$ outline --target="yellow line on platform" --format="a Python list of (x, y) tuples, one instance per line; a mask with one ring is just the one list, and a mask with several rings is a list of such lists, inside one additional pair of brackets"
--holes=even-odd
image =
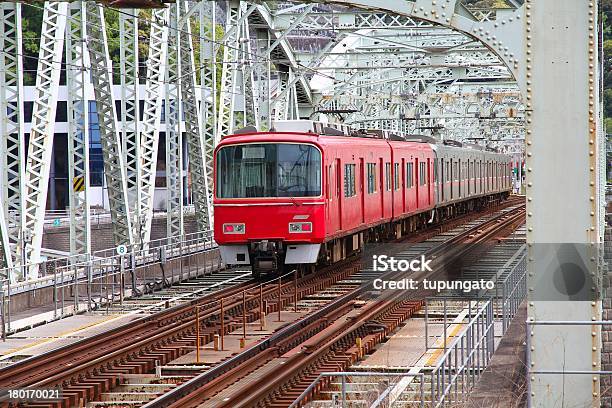
[[(432, 366), (436, 364), (438, 359), (444, 350), (444, 349), (437, 348), (431, 355), (426, 362), (426, 366)], [(455, 337), (459, 331), (463, 328), (463, 324), (455, 324), (446, 338), (446, 342), (448, 345), (448, 340)], [(436, 344), (434, 345), (439, 346), (444, 345), (443, 340), (439, 339), (435, 342), (441, 344)]]
[[(9, 357), (13, 354), (34, 347), (53, 341), (68, 337), (69, 335), (77, 333), (81, 331), (101, 324), (106, 323), (121, 317), (128, 316), (123, 314), (121, 315), (110, 315), (109, 317), (96, 322), (92, 322), (64, 332), (61, 332), (58, 334), (46, 339), (38, 340), (23, 346), (11, 349), (4, 353), (0, 354), (1, 357)], [(8, 339), (10, 340), (10, 336)]]

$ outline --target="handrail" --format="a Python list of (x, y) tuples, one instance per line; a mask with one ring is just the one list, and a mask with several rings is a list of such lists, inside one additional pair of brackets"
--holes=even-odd
[[(116, 253), (116, 247), (95, 251), (90, 254), (80, 254), (49, 260), (21, 265), (16, 265), (10, 268), (4, 268), (0, 269), (0, 275), (5, 279), (11, 279), (11, 285), (22, 283), (35, 281), (37, 279), (27, 279), (27, 273), (22, 273), (32, 268), (38, 268), (46, 271), (48, 266), (54, 269), (60, 267), (73, 266), (85, 263), (91, 260), (100, 258), (107, 259), (111, 259), (115, 257)], [(168, 248), (174, 245), (175, 247), (188, 242), (193, 242), (197, 240), (213, 241), (213, 230), (206, 230), (191, 233), (176, 237), (167, 237), (151, 240), (141, 244), (134, 244), (126, 245), (126, 254), (140, 253), (144, 250), (150, 250), (154, 249), (158, 250), (162, 247)], [(39, 279), (43, 279), (52, 274), (42, 273)], [(24, 275), (18, 280), (14, 279), (20, 272)]]
[[(420, 406), (424, 407), (425, 400), (424, 395), (424, 373), (394, 373), (372, 372), (323, 372), (317, 376), (317, 377), (288, 408), (295, 408), (299, 407), (301, 402), (307, 397), (321, 380), (324, 377), (342, 377), (342, 397), (341, 406), (344, 407), (346, 400), (346, 377), (370, 377), (374, 376), (381, 377), (419, 377), (420, 381)], [(371, 408), (378, 407), (384, 400), (389, 391), (387, 391), (387, 394), (383, 393), (379, 397), (372, 405)]]

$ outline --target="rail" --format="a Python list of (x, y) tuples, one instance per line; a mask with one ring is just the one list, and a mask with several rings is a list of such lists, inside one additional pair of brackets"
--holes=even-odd
[[(516, 314), (527, 293), (526, 280), (526, 245), (521, 245), (518, 249), (495, 275), (496, 289), (494, 293), (489, 293), (489, 299), (462, 299), (438, 296), (425, 299), (425, 350), (438, 349), (443, 350), (443, 354), (438, 364), (433, 368), (421, 370), (428, 373), (431, 380), (431, 394), (432, 406), (439, 406), (444, 404), (448, 398), (454, 397), (453, 403), (463, 400), (485, 367), (496, 348), (493, 342), (495, 332), (494, 323), (501, 321), (501, 336), (505, 333)], [(448, 344), (447, 328), (449, 321), (447, 314), (447, 301), (466, 303), (463, 307), (466, 313), (461, 319), (469, 319), (467, 325), (453, 342)], [(433, 301), (442, 302), (443, 310), (443, 342), (438, 346), (429, 344), (429, 304)], [(385, 394), (398, 395), (397, 391), (392, 393), (389, 387)], [(449, 394), (454, 391), (454, 396)]]
[[(385, 377), (395, 379), (410, 379), (419, 378), (419, 383), (420, 407), (423, 408), (425, 405), (424, 373), (392, 373), (370, 372), (322, 372), (288, 408), (297, 408), (301, 406), (305, 403), (308, 397), (323, 380), (327, 378), (339, 378), (341, 382), (340, 387), (340, 399), (333, 402), (338, 406), (342, 408), (348, 407), (350, 403), (347, 399), (347, 384), (351, 383), (346, 380), (350, 377)], [(371, 406), (373, 408), (381, 406), (387, 399), (390, 387), (378, 396)]]
[[(50, 260), (46, 260), (35, 263), (14, 266), (11, 268), (6, 268), (0, 269), (0, 276), (5, 277), (4, 283), (11, 277), (11, 284), (14, 293), (20, 292), (21, 287), (34, 288), (38, 288), (46, 285), (53, 276), (55, 270), (61, 267), (80, 265), (85, 264), (91, 260), (97, 259), (112, 258), (117, 254), (117, 248), (110, 248), (96, 251), (89, 254), (81, 254)], [(145, 250), (150, 252), (144, 259), (149, 258), (155, 249), (164, 248), (167, 256), (181, 251), (181, 247), (186, 243), (191, 243), (200, 240), (215, 246), (212, 230), (206, 230), (174, 237), (168, 237), (152, 240), (142, 244), (132, 244), (123, 246), (124, 255), (135, 254), (135, 261), (139, 263)], [(27, 277), (27, 271), (31, 269), (36, 269), (42, 273), (40, 277), (17, 281), (16, 276), (21, 275)]]
[[(90, 255), (79, 255), (51, 261), (44, 261), (36, 265), (46, 273), (39, 278), (9, 283), (8, 279), (3, 280), (0, 295), (3, 299), (3, 306), (0, 310), (4, 324), (4, 334), (11, 332), (12, 314), (11, 301), (15, 296), (23, 293), (44, 290), (52, 290), (53, 319), (79, 313), (81, 309), (79, 287), (84, 285), (86, 300), (83, 308), (90, 309), (115, 300), (115, 288), (120, 290), (119, 299), (129, 296), (136, 296), (160, 286), (165, 286), (192, 278), (191, 268), (184, 268), (183, 260), (203, 253), (203, 269), (221, 269), (222, 264), (216, 251), (217, 246), (211, 230), (186, 234), (182, 236), (156, 239), (140, 245), (126, 245), (119, 251), (112, 249), (97, 251)], [(65, 306), (65, 291), (69, 288), (74, 305), (68, 312)], [(106, 287), (106, 293), (95, 294), (92, 286), (101, 289)], [(177, 263), (176, 268), (169, 268), (168, 275), (164, 266), (169, 263)], [(26, 268), (30, 266), (26, 265), (17, 268)], [(125, 284), (129, 285), (126, 292)], [(200, 270), (197, 262), (196, 269)]]

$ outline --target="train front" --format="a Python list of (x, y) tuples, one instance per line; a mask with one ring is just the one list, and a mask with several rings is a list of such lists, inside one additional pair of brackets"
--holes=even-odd
[(255, 276), (265, 273), (274, 273), (293, 268), (297, 265), (313, 265), (317, 262), (320, 248), (325, 236), (325, 202), (322, 185), (322, 149), (316, 142), (318, 136), (307, 134), (254, 133), (225, 137), (215, 151), (214, 233), (224, 263), (231, 265), (251, 265)]

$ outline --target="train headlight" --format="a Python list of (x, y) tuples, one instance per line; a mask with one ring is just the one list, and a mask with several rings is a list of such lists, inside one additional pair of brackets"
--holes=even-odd
[(295, 222), (293, 223), (289, 223), (289, 233), (308, 233), (312, 232), (312, 223), (310, 222)]
[(230, 224), (223, 224), (223, 233), (228, 234), (245, 234), (245, 224), (243, 223), (232, 223)]

